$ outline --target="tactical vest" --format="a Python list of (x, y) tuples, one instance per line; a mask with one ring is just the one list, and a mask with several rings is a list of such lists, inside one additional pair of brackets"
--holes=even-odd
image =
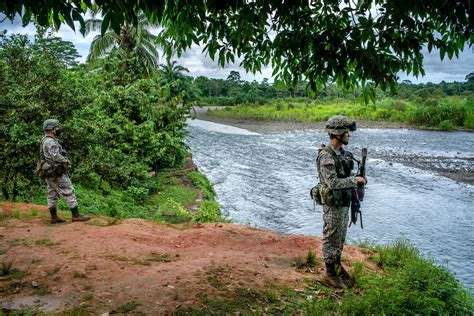
[(51, 136), (43, 136), (40, 147), (40, 160), (37, 165), (34, 171), (35, 174), (43, 178), (49, 178), (58, 177), (66, 173), (67, 173), (67, 163), (63, 163), (51, 161), (52, 160), (47, 160), (44, 154), (43, 147), (44, 142), (46, 138)]
[(321, 203), (316, 202), (319, 204), (338, 207), (349, 206), (350, 204), (352, 192), (352, 188), (340, 189), (331, 189), (321, 180), (323, 179), (320, 173), (320, 164), (321, 150), (329, 153), (334, 160), (337, 176), (339, 178), (345, 178), (349, 177), (354, 166), (354, 164), (350, 153), (345, 151), (341, 148), (340, 150), (341, 154), (337, 155), (331, 147), (322, 145), (325, 146), (319, 150), (317, 158), (317, 166), (320, 182), (317, 187), (319, 191)]

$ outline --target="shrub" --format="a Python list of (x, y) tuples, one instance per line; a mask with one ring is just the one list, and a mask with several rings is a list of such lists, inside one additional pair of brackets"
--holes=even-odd
[(424, 100), (423, 104), (424, 106), (433, 107), (438, 105), (438, 99), (432, 98), (426, 98), (428, 99)]
[(442, 130), (452, 130), (454, 127), (454, 125), (452, 121), (450, 120), (445, 120), (438, 124), (437, 128), (441, 129)]

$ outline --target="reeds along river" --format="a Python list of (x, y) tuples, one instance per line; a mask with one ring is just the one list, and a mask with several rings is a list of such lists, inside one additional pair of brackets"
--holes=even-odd
[[(367, 241), (379, 244), (390, 243), (398, 239), (408, 239), (427, 256), (448, 267), (474, 294), (474, 187), (470, 181), (459, 182), (440, 175), (445, 174), (457, 175), (462, 179), (472, 179), (474, 167), (474, 133), (464, 132), (445, 132), (414, 130), (363, 129), (351, 134), (351, 142), (346, 148), (358, 156), (362, 146), (368, 147), (367, 174), (369, 181), (362, 206), (364, 229), (352, 226), (348, 230), (348, 242)], [(327, 133), (315, 130), (270, 134), (258, 134), (218, 124), (196, 120), (189, 123), (187, 141), (191, 148), (194, 161), (213, 183), (224, 215), (236, 222), (293, 234), (322, 236), (322, 210), (320, 206), (315, 207), (309, 196), (309, 189), (317, 182), (315, 156), (320, 144), (327, 142)]]

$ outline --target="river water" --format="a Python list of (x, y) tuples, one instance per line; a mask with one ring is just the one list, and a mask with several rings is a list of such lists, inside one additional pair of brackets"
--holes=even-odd
[[(368, 147), (367, 175), (369, 181), (362, 206), (364, 229), (359, 226), (348, 228), (348, 243), (363, 241), (386, 245), (398, 239), (407, 239), (421, 250), (424, 255), (447, 267), (474, 293), (474, 185), (466, 183), (460, 183), (438, 174), (441, 169), (472, 176), (474, 169), (474, 133), (464, 132), (446, 132), (400, 129), (363, 129), (351, 133), (351, 143), (345, 147), (357, 157), (362, 146)], [(199, 120), (189, 121), (187, 142), (191, 149), (195, 163), (214, 185), (223, 215), (237, 223), (251, 225), (291, 234), (322, 236), (322, 208), (314, 205), (309, 196), (309, 189), (317, 183), (316, 174), (315, 155), (321, 144), (327, 142), (327, 135), (324, 131), (312, 130), (270, 134), (259, 134), (224, 125)]]

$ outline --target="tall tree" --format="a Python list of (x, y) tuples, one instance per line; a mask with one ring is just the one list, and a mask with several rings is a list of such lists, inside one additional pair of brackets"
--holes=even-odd
[(165, 81), (169, 83), (175, 81), (179, 79), (184, 79), (185, 77), (184, 72), (188, 72), (190, 71), (186, 68), (178, 64), (176, 60), (172, 61), (168, 58), (166, 64), (160, 64), (159, 67), (161, 71), (162, 76)]
[[(155, 42), (157, 37), (149, 31), (153, 26), (148, 20), (144, 14), (139, 14), (137, 24), (125, 21), (120, 27), (120, 32), (116, 33), (111, 27), (104, 32), (95, 36), (91, 44), (87, 60), (89, 62), (93, 62), (108, 55), (115, 50), (120, 49), (124, 51), (127, 56), (131, 56), (135, 54), (141, 64), (149, 73), (158, 67), (158, 53)], [(99, 30), (103, 27), (105, 18), (98, 18), (96, 14), (89, 19), (85, 21), (85, 34)]]

